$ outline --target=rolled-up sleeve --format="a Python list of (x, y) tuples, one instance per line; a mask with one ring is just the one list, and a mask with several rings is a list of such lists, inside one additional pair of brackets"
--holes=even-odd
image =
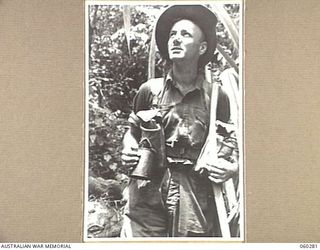
[(136, 114), (138, 112), (142, 110), (147, 110), (151, 108), (153, 97), (150, 86), (150, 81), (143, 83), (140, 87), (136, 95), (133, 100), (133, 111), (130, 115), (128, 120), (132, 126), (139, 127), (139, 123), (140, 121)]
[(134, 113), (137, 113), (139, 111), (143, 110), (147, 110), (151, 108), (153, 98), (150, 86), (150, 81), (143, 83), (140, 87), (138, 92), (135, 97), (133, 101), (133, 107)]

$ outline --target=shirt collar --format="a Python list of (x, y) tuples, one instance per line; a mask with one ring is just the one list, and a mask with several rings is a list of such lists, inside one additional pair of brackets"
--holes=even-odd
[(172, 68), (168, 73), (165, 79), (165, 84), (168, 85), (168, 84), (173, 86), (178, 89), (184, 95), (190, 92), (195, 90), (196, 89), (200, 90), (203, 89), (205, 79), (204, 78), (203, 74), (198, 74), (197, 78), (196, 79), (192, 89), (188, 90), (188, 92), (187, 93), (183, 93), (176, 82), (176, 81), (173, 80), (173, 73)]

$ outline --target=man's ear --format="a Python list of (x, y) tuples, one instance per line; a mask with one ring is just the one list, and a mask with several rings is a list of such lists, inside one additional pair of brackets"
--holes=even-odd
[(201, 42), (199, 50), (199, 54), (202, 55), (206, 52), (207, 48), (207, 43), (208, 42), (204, 41), (202, 42)]

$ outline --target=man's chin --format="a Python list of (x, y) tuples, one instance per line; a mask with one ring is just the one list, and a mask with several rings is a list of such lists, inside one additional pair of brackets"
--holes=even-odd
[(169, 57), (172, 62), (179, 62), (183, 60), (184, 60), (184, 56), (182, 55), (170, 55), (170, 57)]

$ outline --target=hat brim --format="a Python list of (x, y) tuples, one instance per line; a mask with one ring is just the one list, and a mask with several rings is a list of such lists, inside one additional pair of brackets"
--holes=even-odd
[(157, 22), (156, 27), (155, 36), (156, 34), (156, 43), (158, 48), (161, 55), (164, 59), (169, 60), (168, 47), (169, 34), (172, 27), (177, 20), (186, 19), (191, 21), (195, 23), (201, 29), (205, 36), (207, 44), (207, 48), (206, 53), (200, 56), (198, 64), (200, 68), (205, 65), (212, 60), (217, 43), (216, 34), (215, 28), (217, 23), (217, 18), (214, 13), (207, 8), (201, 5), (175, 5), (166, 9), (160, 16)]

